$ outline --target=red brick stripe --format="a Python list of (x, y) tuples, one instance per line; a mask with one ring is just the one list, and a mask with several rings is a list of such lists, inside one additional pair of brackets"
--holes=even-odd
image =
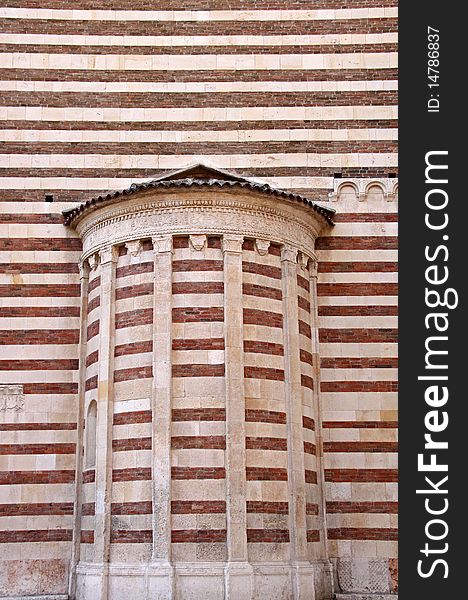
[(316, 430), (315, 429), (315, 424), (314, 419), (311, 418), (307, 416), (303, 416), (303, 427), (312, 431)]
[(172, 480), (191, 480), (198, 479), (202, 480), (207, 479), (225, 479), (225, 467), (171, 467)]
[(255, 309), (244, 308), (243, 313), (243, 323), (246, 324), (261, 325), (269, 327), (282, 328), (283, 326), (283, 318), (282, 314), (270, 311)]
[(242, 266), (243, 272), (266, 276), (267, 277), (280, 280), (282, 275), (281, 268), (248, 261), (243, 261)]
[(246, 409), (245, 414), (245, 418), (246, 422), (260, 422), (267, 423), (286, 424), (286, 414), (283, 412), (265, 410), (255, 409)]
[(311, 328), (310, 325), (303, 321), (299, 319), (298, 323), (299, 327), (299, 333), (310, 339), (312, 338)]
[(0, 444), (0, 455), (26, 455), (49, 454), (53, 455), (74, 454), (75, 452), (75, 443), (51, 443), (49, 444)]
[(98, 379), (97, 375), (94, 375), (86, 380), (85, 383), (85, 391), (89, 391), (95, 389), (97, 389), (98, 385)]
[(143, 353), (152, 352), (152, 340), (144, 341), (134, 342), (126, 344), (116, 345), (114, 351), (114, 356), (120, 356), (138, 354)]
[(182, 409), (172, 409), (172, 422), (195, 421), (225, 421), (226, 416), (224, 408), (186, 408)]
[(72, 306), (54, 307), (35, 307), (24, 306), (18, 307), (2, 307), (2, 316), (14, 318), (19, 317), (80, 317), (80, 308)]
[(64, 529), (49, 529), (47, 530), (16, 530), (0, 531), (0, 543), (24, 543), (39, 542), (43, 543), (48, 542), (57, 542), (72, 541), (72, 530)]
[(282, 438), (268, 437), (251, 437), (247, 436), (245, 441), (245, 445), (246, 449), (261, 449), (266, 450), (287, 451), (287, 439)]
[(83, 544), (94, 544), (94, 531), (90, 530), (82, 530), (81, 533), (80, 538), (80, 542)]
[(67, 430), (76, 430), (76, 423), (43, 423), (36, 422), (32, 423), (0, 423), (0, 431), (44, 431)]
[(222, 260), (190, 260), (186, 259), (184, 260), (174, 260), (172, 264), (172, 268), (173, 272), (184, 272), (205, 271), (210, 272), (219, 271), (223, 271), (224, 266)]
[(213, 436), (173, 436), (171, 439), (171, 447), (174, 449), (220, 449), (224, 450), (226, 447), (226, 441), (224, 436)]
[(150, 450), (152, 447), (152, 441), (151, 437), (144, 437), (142, 438), (113, 439), (112, 444), (112, 448), (114, 452), (124, 451), (139, 450)]
[(367, 483), (374, 482), (398, 482), (398, 473), (397, 469), (325, 469), (325, 481), (334, 482), (363, 482)]
[(85, 366), (88, 367), (97, 362), (99, 357), (99, 353), (97, 349), (96, 351), (93, 352), (86, 357)]
[(304, 441), (303, 444), (304, 449), (304, 453), (315, 455), (316, 453), (316, 448), (315, 444), (312, 443), (307, 441)]
[(307, 530), (306, 537), (307, 535), (307, 542), (316, 542), (320, 541), (320, 532), (317, 530)]
[(97, 276), (97, 277), (90, 279), (88, 286), (88, 293), (92, 292), (100, 286), (101, 280), (100, 276)]
[(38, 470), (36, 471), (0, 471), (0, 485), (29, 484), (45, 484), (68, 483), (73, 483), (75, 474), (74, 470)]
[(152, 414), (150, 410), (143, 410), (141, 411), (137, 411), (121, 413), (114, 414), (113, 425), (123, 425), (139, 423), (152, 423)]
[(222, 281), (216, 282), (191, 282), (174, 282), (172, 285), (172, 290), (173, 294), (224, 294), (224, 284)]
[(144, 283), (123, 287), (116, 288), (115, 295), (116, 300), (118, 300), (130, 298), (134, 298), (147, 295), (152, 295), (154, 291), (153, 283)]
[(171, 502), (171, 510), (172, 514), (205, 514), (226, 513), (226, 501), (213, 501), (191, 500), (177, 500)]
[(398, 381), (329, 381), (321, 383), (321, 391), (328, 392), (394, 392), (398, 391)]
[(133, 276), (145, 273), (153, 273), (153, 261), (148, 261), (119, 267), (116, 270), (116, 278), (120, 278), (129, 276)]
[(204, 529), (197, 530), (173, 530), (171, 536), (172, 543), (204, 543), (225, 542), (227, 534), (225, 529), (214, 530)]
[(319, 262), (319, 272), (324, 273), (337, 273), (348, 272), (352, 273), (363, 272), (394, 272), (398, 271), (398, 263), (394, 262), (323, 262)]
[(348, 306), (318, 306), (318, 312), (319, 316), (394, 316), (398, 314), (398, 308), (396, 305), (370, 306), (363, 306), (352, 305)]
[(275, 529), (247, 529), (247, 543), (284, 543), (289, 542), (289, 530)]
[(94, 321), (88, 325), (87, 330), (87, 338), (86, 336), (87, 341), (89, 341), (94, 337), (99, 334), (99, 330), (100, 326), (99, 324), (99, 320)]
[(153, 538), (153, 530), (111, 530), (110, 539), (111, 543), (151, 543)]
[[(16, 262), (12, 263), (0, 263), (0, 273), (5, 274), (72, 274), (78, 273), (78, 265), (76, 262), (70, 263), (65, 262), (49, 263), (23, 263)], [(39, 217), (52, 217), (52, 215), (44, 215), (18, 215), (18, 219), (20, 217), (25, 220), (27, 216), (30, 222), (33, 222), (33, 219), (37, 218), (37, 222), (40, 224)], [(0, 223), (5, 222), (6, 215), (0, 215)], [(61, 225), (62, 223), (62, 218), (57, 216)], [(15, 222), (20, 222), (15, 218)]]
[(96, 296), (90, 301), (89, 302), (87, 308), (87, 312), (88, 314), (100, 306), (100, 296)]
[(3, 251), (81, 251), (82, 247), (80, 238), (59, 238), (45, 237), (43, 238), (16, 238), (0, 239), (0, 250)]
[(313, 357), (311, 353), (305, 350), (301, 349), (300, 352), (300, 361), (311, 366), (313, 366)]
[(374, 540), (389, 541), (398, 539), (398, 530), (395, 528), (335, 528), (331, 529), (328, 529), (327, 534), (329, 539), (342, 540)]
[(279, 502), (257, 501), (249, 501), (249, 499), (246, 503), (246, 507), (247, 513), (260, 514), (289, 514), (289, 507), (288, 502)]
[(326, 505), (327, 512), (332, 514), (370, 513), (398, 514), (398, 502), (364, 502), (327, 502)]
[(221, 307), (194, 307), (192, 308), (184, 307), (182, 308), (173, 308), (172, 313), (173, 323), (198, 322), (222, 322), (224, 319), (224, 309)]
[(143, 309), (138, 309), (115, 314), (115, 328), (119, 329), (144, 325), (152, 324), (153, 320), (153, 308), (145, 308)]
[(314, 383), (312, 377), (302, 374), (301, 375), (301, 386), (312, 390), (314, 389)]
[(252, 284), (244, 283), (242, 287), (244, 295), (282, 300), (282, 293), (281, 289), (271, 287)]
[(90, 470), (84, 471), (82, 477), (82, 483), (85, 484), (90, 483), (94, 483), (95, 481), (95, 471), (96, 470), (92, 469)]
[(318, 515), (319, 513), (318, 505), (314, 503), (306, 503), (306, 514), (309, 515)]
[(138, 468), (115, 469), (112, 472), (112, 481), (115, 482), (128, 481), (151, 480), (152, 476), (152, 469), (144, 467), (136, 467)]
[(224, 364), (177, 364), (172, 366), (172, 377), (223, 377), (225, 372), (225, 368)]
[(265, 342), (250, 340), (244, 340), (244, 351), (246, 352), (273, 355), (284, 356), (284, 349), (282, 344), (278, 344), (269, 342)]
[(323, 428), (363, 428), (367, 429), (384, 428), (397, 428), (398, 426), (397, 421), (324, 421), (322, 424)]
[(398, 365), (398, 358), (376, 357), (339, 357), (335, 358), (321, 358), (321, 367), (324, 368), (334, 369), (341, 368), (396, 368)]
[(316, 242), (316, 250), (328, 250), (341, 249), (345, 250), (368, 249), (373, 250), (396, 249), (398, 248), (398, 238), (393, 236), (362, 236), (357, 237), (339, 236), (333, 237), (319, 237)]
[[(398, 213), (340, 213), (333, 216), (335, 222), (393, 222), (398, 222)], [(320, 264), (319, 269), (320, 271)]]
[(82, 516), (94, 516), (95, 514), (95, 505), (94, 501), (89, 503), (83, 503), (82, 506), (81, 512)]
[(51, 359), (49, 360), (0, 360), (0, 371), (32, 371), (39, 370), (43, 371), (50, 370), (74, 370), (78, 369), (78, 360), (72, 359)]
[(385, 328), (365, 329), (350, 328), (346, 329), (340, 329), (323, 329), (319, 330), (319, 340), (323, 343), (367, 343), (396, 342), (398, 341), (398, 333), (396, 329)]
[(305, 472), (305, 482), (311, 484), (317, 484), (317, 473), (314, 471), (306, 469)]
[(324, 442), (324, 452), (384, 452), (398, 452), (398, 446), (397, 442), (373, 442), (366, 441), (362, 442)]
[[(339, 93), (326, 91), (302, 92), (230, 92), (229, 102), (231, 107), (270, 106), (358, 106), (367, 105), (384, 106), (397, 104), (398, 97), (396, 92), (391, 90), (377, 91), (343, 91)], [(225, 100), (223, 92), (191, 92), (187, 95), (176, 92), (153, 92), (149, 93), (127, 92), (123, 95), (118, 92), (103, 92), (92, 96), (92, 106), (97, 107), (127, 107), (138, 106), (142, 108), (191, 108), (195, 106), (214, 107), (222, 107)], [(19, 91), (9, 92), (3, 91), (0, 101), (3, 106), (44, 106), (47, 101), (50, 107), (88, 107), (90, 103), (90, 92), (23, 92)], [(233, 46), (218, 47), (211, 48), (218, 53), (268, 53), (269, 46), (240, 48)], [(94, 47), (94, 52), (109, 54), (139, 50), (147, 54), (148, 49), (141, 47), (124, 47), (120, 46), (102, 47)], [(0, 50), (8, 52), (21, 52), (48, 51), (44, 46), (30, 45), (14, 45), (9, 48), (0, 44)], [(153, 46), (151, 51), (155, 56), (159, 53), (171, 55), (171, 46), (161, 47)], [(80, 51), (86, 54), (93, 53), (93, 47), (88, 46), (74, 48), (74, 54), (79, 55)], [(274, 54), (288, 53), (292, 51), (291, 47), (274, 47)], [(189, 49), (192, 54), (206, 54), (206, 48), (197, 46)], [(367, 47), (358, 44), (349, 50), (361, 52)], [(368, 142), (365, 148), (369, 151), (378, 146), (378, 142), (374, 140), (370, 146)], [(66, 47), (54, 46), (50, 49), (58, 55), (61, 48), (67, 51)], [(382, 46), (383, 51), (395, 50), (396, 45)], [(186, 49), (174, 48), (174, 54), (184, 53)], [(326, 53), (337, 47), (325, 46)], [(324, 47), (309, 47), (318, 51)], [(209, 148), (208, 153), (213, 153), (213, 149)], [(295, 51), (304, 49), (300, 47)]]
[(224, 338), (186, 338), (184, 339), (173, 339), (172, 344), (172, 349), (175, 350), (185, 351), (186, 350), (224, 350)]
[(123, 369), (119, 369), (114, 371), (114, 383), (127, 381), (144, 379), (151, 378), (153, 374), (152, 366), (142, 366), (138, 367)]
[(310, 291), (310, 284), (309, 280), (300, 275), (297, 275), (297, 285), (301, 288), (308, 292)]
[(381, 296), (398, 295), (398, 285), (394, 283), (365, 283), (361, 284), (357, 283), (320, 283), (317, 287), (317, 292), (318, 296), (371, 296), (376, 295)]
[(76, 394), (78, 391), (78, 384), (74, 383), (24, 383), (23, 386), (23, 390), (25, 394)]
[(306, 300), (303, 296), (298, 296), (298, 306), (299, 308), (304, 310), (309, 313), (310, 311), (310, 302)]
[(111, 508), (111, 514), (116, 515), (127, 515), (148, 514), (152, 514), (152, 501), (142, 501), (138, 502), (132, 502), (112, 503)]
[(288, 481), (288, 474), (287, 469), (281, 468), (248, 467), (246, 467), (246, 479), (249, 481)]
[(267, 380), (284, 381), (284, 370), (280, 369), (270, 368), (264, 367), (244, 366), (244, 377), (249, 378)]
[(56, 503), (48, 502), (46, 503), (0, 504), (0, 517), (15, 516), (26, 516), (49, 515), (73, 515), (73, 502)]
[(62, 284), (58, 285), (52, 284), (0, 284), (0, 297), (32, 297), (36, 298), (41, 297), (80, 297), (80, 286), (75, 284)]

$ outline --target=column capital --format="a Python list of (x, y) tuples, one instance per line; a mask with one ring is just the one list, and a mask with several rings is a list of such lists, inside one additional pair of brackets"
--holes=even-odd
[(154, 253), (173, 253), (173, 240), (172, 235), (160, 235), (152, 237)]
[(242, 247), (244, 236), (240, 235), (232, 234), (223, 235), (222, 242), (222, 249), (223, 253), (236, 253), (240, 254), (242, 251)]
[(297, 248), (293, 247), (294, 246), (288, 244), (284, 244), (281, 248), (281, 262), (288, 262), (296, 264), (297, 262), (298, 251)]
[(310, 259), (309, 264), (309, 270), (310, 278), (314, 278), (317, 279), (318, 275), (318, 261), (316, 257), (315, 256)]
[(118, 255), (118, 250), (116, 246), (110, 245), (100, 250), (99, 253), (100, 261), (102, 266), (105, 264), (114, 263), (117, 261)]

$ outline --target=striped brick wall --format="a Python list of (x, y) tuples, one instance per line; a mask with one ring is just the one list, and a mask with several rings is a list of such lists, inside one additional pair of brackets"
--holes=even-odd
[[(0, 12), (0, 383), (24, 385), (24, 410), (0, 412), (0, 544), (22, 584), (16, 588), (3, 571), (0, 580), (12, 594), (65, 593), (72, 535), (77, 408), (80, 308), (78, 263), (82, 244), (75, 233), (64, 226), (61, 211), (102, 192), (122, 188), (200, 160), (301, 193), (337, 210), (334, 231), (317, 241), (320, 383), (314, 379), (313, 346), (306, 327), (314, 328), (305, 308), (313, 299), (300, 280), (309, 276), (298, 266), (302, 391), (304, 415), (320, 394), (320, 423), (305, 420), (309, 553), (315, 557), (316, 534), (325, 505), (329, 557), (354, 556), (383, 559), (396, 557), (396, 201), (384, 192), (396, 175), (397, 13), (395, 0), (193, 1), (189, 8), (180, 1), (102, 0), (97, 11), (89, 0), (4, 0)], [(174, 435), (172, 455), (175, 469), (196, 468), (206, 462), (222, 470), (223, 407), (215, 388), (223, 382), (221, 251), (218, 240), (209, 237), (207, 248), (195, 253), (183, 239), (174, 249)], [(149, 469), (150, 407), (139, 400), (151, 396), (152, 308), (153, 257), (150, 246), (142, 246), (139, 261), (132, 260), (132, 249), (122, 250), (116, 265), (115, 411), (113, 461), (115, 469)], [(247, 460), (250, 469), (258, 466), (257, 458), (287, 454), (276, 447), (285, 432), (280, 402), (282, 337), (278, 321), (261, 324), (262, 310), (281, 314), (281, 282), (271, 274), (281, 266), (273, 245), (264, 257), (246, 243), (242, 260), (273, 270), (267, 275), (246, 269), (244, 276)], [(174, 552), (184, 561), (203, 556), (202, 529), (217, 532), (212, 540), (224, 558), (222, 480), (187, 480), (176, 470), (173, 485)], [(121, 560), (133, 560), (142, 549), (132, 550), (131, 531), (150, 531), (151, 490), (142, 470), (128, 497), (124, 480), (114, 481), (112, 495), (112, 551)], [(276, 531), (279, 547), (287, 519), (285, 482), (249, 480), (247, 503), (251, 556), (267, 557), (268, 545), (257, 532), (265, 527)], [(95, 397), (98, 369), (100, 290), (98, 277), (91, 272), (87, 314), (86, 407)], [(92, 558), (94, 484), (90, 467), (83, 490), (82, 552)], [(212, 377), (213, 395), (198, 401), (194, 392), (205, 377)], [(313, 479), (320, 461), (324, 469), (325, 499), (317, 496)], [(360, 181), (383, 183), (358, 194)], [(268, 402), (258, 399), (259, 387), (268, 388)], [(189, 303), (200, 311), (186, 314)]]

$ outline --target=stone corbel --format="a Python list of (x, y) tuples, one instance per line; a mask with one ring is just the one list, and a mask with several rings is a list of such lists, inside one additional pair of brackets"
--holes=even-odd
[(299, 255), (299, 264), (301, 268), (303, 271), (307, 269), (307, 267), (309, 260), (309, 256), (302, 252), (300, 252)]
[(83, 260), (85, 261), (80, 261), (78, 265), (79, 271), (79, 276), (80, 280), (86, 279), (89, 278), (89, 260)]
[(270, 246), (270, 241), (265, 240), (261, 239), (256, 239), (255, 242), (255, 246), (257, 251), (260, 256), (265, 256), (268, 254), (268, 250)]
[(118, 251), (116, 246), (107, 246), (99, 251), (100, 261), (101, 265), (108, 264), (106, 263), (116, 262), (118, 257)]
[(87, 259), (89, 266), (90, 270), (92, 271), (96, 270), (99, 263), (100, 255), (100, 254), (96, 252), (89, 256)]
[(142, 245), (141, 240), (133, 240), (125, 243), (125, 246), (127, 250), (130, 255), (130, 258), (132, 262), (136, 261), (140, 255), (142, 250)]
[(189, 238), (191, 247), (196, 251), (200, 251), (204, 249), (207, 243), (207, 236), (203, 234), (199, 235), (190, 235)]

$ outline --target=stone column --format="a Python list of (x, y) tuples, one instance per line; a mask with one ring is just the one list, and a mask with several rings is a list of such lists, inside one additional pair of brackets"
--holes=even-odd
[(245, 410), (244, 381), (242, 280), (242, 251), (243, 235), (224, 235), (223, 240), (224, 270), (224, 320), (225, 362), (226, 418), (226, 493), (227, 541), (228, 563), (225, 574), (225, 600), (251, 600), (252, 570), (248, 563), (247, 542), (246, 488)]
[(79, 352), (79, 371), (78, 394), (76, 451), (75, 491), (73, 517), (73, 535), (70, 576), (68, 593), (70, 597), (75, 597), (76, 585), (76, 575), (75, 568), (80, 559), (81, 517), (82, 493), (82, 482), (84, 419), (87, 342), (86, 337), (88, 321), (87, 315), (88, 306), (89, 264), (87, 260), (79, 262), (80, 290), (80, 316), (81, 320), (80, 327)]
[(313, 373), (314, 387), (313, 393), (315, 425), (316, 462), (317, 480), (317, 500), (319, 513), (318, 520), (320, 535), (320, 553), (321, 559), (313, 559), (316, 566), (316, 589), (320, 590), (320, 598), (330, 598), (333, 593), (333, 570), (328, 553), (325, 493), (325, 485), (323, 463), (322, 418), (322, 408), (320, 398), (320, 365), (317, 286), (318, 272), (318, 263), (315, 255), (309, 262), (310, 298), (310, 320), (312, 339)]
[(111, 522), (112, 462), (113, 387), (114, 365), (115, 311), (115, 285), (117, 254), (117, 248), (113, 246), (108, 246), (99, 252), (100, 260), (100, 275), (101, 281), (100, 294), (99, 351), (97, 400), (95, 490), (95, 522), (94, 561), (97, 567), (95, 587), (95, 597), (100, 600), (108, 600), (108, 577), (110, 546)]
[(152, 406), (152, 477), (153, 491), (152, 495), (153, 511), (153, 548), (152, 561), (149, 571), (149, 596), (155, 600), (169, 600), (173, 595), (173, 574), (171, 564), (171, 448), (172, 394), (172, 236), (166, 235), (152, 238), (154, 250), (154, 291), (153, 314), (153, 383)]
[(288, 479), (290, 534), (290, 554), (293, 582), (293, 599), (298, 600), (314, 600), (313, 569), (308, 561), (307, 544), (305, 470), (303, 436), (303, 426), (299, 329), (297, 275), (297, 250), (286, 243), (281, 250), (283, 309), (283, 322), (285, 369), (285, 392), (288, 438)]

